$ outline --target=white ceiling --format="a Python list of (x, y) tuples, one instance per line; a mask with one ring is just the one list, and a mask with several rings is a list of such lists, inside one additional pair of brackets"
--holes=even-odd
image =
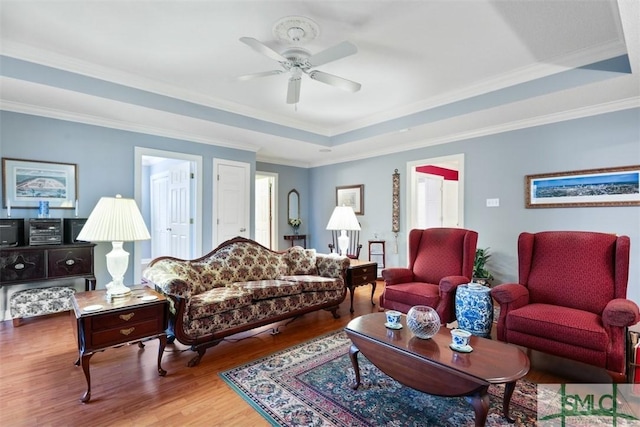
[[(0, 51), (5, 57), (0, 67), (0, 107), (4, 109), (256, 151), (259, 160), (304, 166), (313, 166), (376, 155), (566, 119), (639, 106), (640, 8), (636, 0), (552, 0), (292, 1), (44, 1), (0, 0)], [(352, 93), (303, 77), (300, 102), (294, 106), (285, 103), (288, 76), (284, 74), (240, 82), (235, 76), (280, 68), (278, 64), (238, 41), (241, 36), (254, 37), (279, 52), (291, 46), (275, 40), (271, 28), (280, 18), (297, 14), (313, 19), (320, 27), (318, 38), (303, 46), (314, 54), (348, 39), (358, 47), (358, 53), (317, 68), (363, 84), (360, 92)], [(107, 94), (51, 76), (51, 69), (40, 69), (36, 79), (26, 66), (19, 72), (7, 61), (18, 59), (145, 91), (115, 90)], [(633, 73), (603, 73), (578, 84), (580, 75), (568, 74), (551, 85), (549, 79), (579, 67), (627, 54)], [(193, 108), (174, 99), (199, 104)], [(102, 83), (90, 79), (96, 88)]]

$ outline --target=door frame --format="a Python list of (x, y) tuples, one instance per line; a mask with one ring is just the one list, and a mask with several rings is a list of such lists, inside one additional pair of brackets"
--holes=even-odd
[[(256, 171), (255, 175), (254, 180), (257, 180), (259, 176), (267, 177), (271, 179), (273, 183), (271, 198), (272, 208), (271, 229), (272, 236), (271, 240), (271, 249), (278, 250), (278, 222), (279, 218), (278, 211), (279, 213), (278, 204), (278, 173), (268, 172)], [(254, 210), (257, 205), (257, 199), (254, 204)], [(255, 236), (255, 226), (254, 224), (254, 238)], [(254, 188), (256, 187), (254, 184)], [(255, 221), (257, 222), (257, 218)], [(257, 198), (257, 191), (256, 196)]]
[[(191, 162), (195, 165), (193, 196), (195, 203), (191, 202), (195, 209), (192, 216), (194, 219), (194, 239), (192, 243), (196, 255), (202, 254), (202, 249), (203, 183), (203, 163), (202, 156), (188, 154), (184, 153), (139, 147), (134, 147), (134, 197), (138, 206), (142, 206), (142, 161), (144, 156), (161, 157), (170, 159), (185, 160)], [(134, 278), (134, 283), (141, 283), (141, 265), (142, 259), (141, 255), (140, 242), (134, 242), (133, 266)]]

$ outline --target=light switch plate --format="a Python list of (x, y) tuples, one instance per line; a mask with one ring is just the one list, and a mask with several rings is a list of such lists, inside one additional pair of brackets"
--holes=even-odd
[(486, 199), (486, 206), (489, 207), (499, 207), (499, 198), (494, 198), (490, 199)]

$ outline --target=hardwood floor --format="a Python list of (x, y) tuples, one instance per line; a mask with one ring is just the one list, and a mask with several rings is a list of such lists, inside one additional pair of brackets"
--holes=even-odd
[[(199, 366), (192, 368), (185, 366), (194, 354), (179, 343), (167, 346), (162, 365), (168, 372), (167, 377), (159, 377), (156, 370), (158, 340), (148, 341), (142, 351), (135, 345), (111, 349), (94, 355), (91, 360), (92, 400), (87, 405), (78, 401), (87, 388), (82, 369), (74, 365), (77, 355), (74, 329), (69, 313), (25, 320), (22, 326), (14, 328), (10, 320), (0, 323), (0, 426), (54, 426), (97, 425), (175, 426), (192, 425), (223, 426), (266, 426), (270, 425), (219, 377), (219, 372), (267, 355), (320, 335), (343, 328), (352, 318), (378, 310), (378, 306), (372, 307), (369, 299), (371, 287), (363, 286), (356, 289), (353, 314), (349, 314), (349, 296), (340, 306), (340, 319), (335, 319), (326, 311), (310, 313), (290, 323), (279, 322), (281, 333), (270, 335), (270, 328), (263, 328), (234, 336), (207, 351)], [(533, 370), (526, 377), (540, 383), (573, 382), (608, 382), (608, 376), (583, 365), (531, 354)], [(375, 301), (385, 286), (379, 281)]]

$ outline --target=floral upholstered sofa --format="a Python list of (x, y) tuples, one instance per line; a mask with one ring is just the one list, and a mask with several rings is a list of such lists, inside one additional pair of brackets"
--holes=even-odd
[(194, 260), (185, 260), (169, 257), (155, 258), (143, 272), (143, 281), (166, 295), (172, 303), (168, 334), (170, 340), (176, 339), (198, 353), (190, 362), (188, 366), (196, 366), (208, 348), (214, 346), (227, 336), (320, 309), (327, 309), (338, 319), (338, 306), (346, 297), (345, 276), (349, 261), (347, 257), (325, 254), (317, 254), (312, 250), (294, 247), (282, 252), (272, 251), (252, 240), (237, 237), (223, 243), (209, 254)]

